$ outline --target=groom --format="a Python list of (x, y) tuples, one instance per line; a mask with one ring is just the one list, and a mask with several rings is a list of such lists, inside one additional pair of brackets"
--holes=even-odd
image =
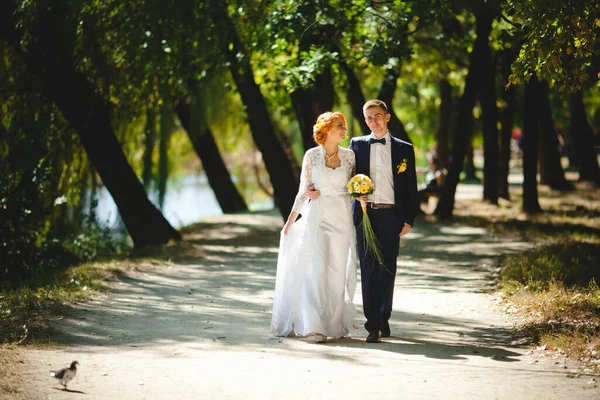
[(387, 125), (390, 118), (386, 104), (379, 100), (369, 100), (363, 107), (363, 113), (367, 124), (371, 131), (370, 135), (352, 138), (349, 148), (355, 152), (356, 174), (365, 174), (371, 178), (375, 187), (375, 192), (367, 197), (367, 212), (382, 252), (385, 267), (377, 265), (365, 248), (364, 235), (361, 223), (363, 217), (360, 202), (353, 202), (353, 217), (356, 230), (361, 271), (363, 306), (366, 319), (365, 328), (369, 332), (366, 342), (371, 343), (380, 342), (380, 337), (389, 337), (391, 333), (389, 324), (392, 308), (394, 284), (396, 271), (396, 262), (399, 251), (400, 237), (406, 235), (412, 227), (418, 207), (414, 149), (410, 143), (397, 139), (390, 135)]

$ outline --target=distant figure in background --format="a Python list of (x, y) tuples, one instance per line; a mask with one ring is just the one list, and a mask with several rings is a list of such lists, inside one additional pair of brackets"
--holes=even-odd
[(439, 158), (436, 151), (432, 150), (427, 153), (428, 166), (425, 177), (425, 183), (423, 188), (418, 191), (418, 201), (420, 205), (428, 202), (429, 197), (434, 196), (439, 196), (439, 192), (441, 187), (444, 182), (447, 175), (447, 171), (439, 166)]
[(522, 154), (522, 132), (520, 128), (518, 127), (513, 128), (510, 144), (511, 150), (515, 157), (520, 158)]

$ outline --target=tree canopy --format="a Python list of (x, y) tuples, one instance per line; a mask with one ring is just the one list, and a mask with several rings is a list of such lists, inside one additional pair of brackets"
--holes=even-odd
[[(507, 176), (512, 129), (527, 126), (523, 137), (533, 138), (541, 117), (523, 105), (524, 96), (550, 106), (555, 118), (538, 133), (553, 153), (559, 141), (576, 154), (570, 162), (584, 180), (596, 181), (600, 99), (598, 95), (600, 6), (597, 1), (453, 0), (319, 0), (237, 0), (143, 1), (89, 0), (4, 0), (0, 5), (0, 186), (1, 275), (24, 276), (41, 267), (43, 258), (55, 258), (57, 266), (82, 258), (80, 235), (85, 233), (94, 248), (114, 251), (103, 231), (95, 216), (96, 194), (103, 185), (113, 197), (132, 242), (138, 247), (178, 240), (180, 235), (161, 213), (168, 179), (176, 174), (205, 174), (224, 212), (252, 209), (253, 200), (270, 198), (285, 217), (298, 190), (298, 174), (303, 152), (312, 145), (312, 125), (321, 111), (340, 110), (348, 117), (352, 136), (367, 133), (361, 106), (369, 98), (381, 98), (390, 104), (392, 134), (413, 142), (421, 167), (427, 151), (436, 146), (452, 178), (440, 198), (439, 216), (451, 217), (455, 188), (473, 160), (473, 147), (484, 147), (486, 199), (495, 202), (497, 185), (501, 196), (508, 196)], [(526, 159), (539, 151), (543, 168), (554, 158), (529, 142)], [(537, 164), (528, 162), (528, 177), (535, 177)], [(87, 251), (95, 256), (102, 251)]]

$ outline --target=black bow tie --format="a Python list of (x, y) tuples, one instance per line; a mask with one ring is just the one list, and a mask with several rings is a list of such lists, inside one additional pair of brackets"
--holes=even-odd
[(379, 139), (371, 138), (369, 140), (369, 144), (378, 143), (385, 145), (386, 143), (386, 139), (384, 138)]

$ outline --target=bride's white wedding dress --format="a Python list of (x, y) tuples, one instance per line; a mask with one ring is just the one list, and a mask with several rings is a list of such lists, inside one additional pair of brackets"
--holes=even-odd
[[(278, 259), (271, 331), (280, 336), (287, 336), (292, 333), (303, 336), (313, 333), (319, 333), (330, 337), (339, 338), (347, 335), (350, 321), (356, 314), (353, 299), (356, 287), (356, 242), (351, 210), (352, 198), (348, 195), (346, 186), (354, 171), (355, 161), (354, 152), (338, 146), (338, 155), (341, 161), (341, 167), (332, 169), (325, 166), (325, 150), (321, 145), (307, 151), (303, 161), (299, 192), (292, 208), (303, 216), (291, 226), (287, 235), (281, 235)], [(310, 201), (304, 193), (311, 183), (321, 194), (318, 199)]]

